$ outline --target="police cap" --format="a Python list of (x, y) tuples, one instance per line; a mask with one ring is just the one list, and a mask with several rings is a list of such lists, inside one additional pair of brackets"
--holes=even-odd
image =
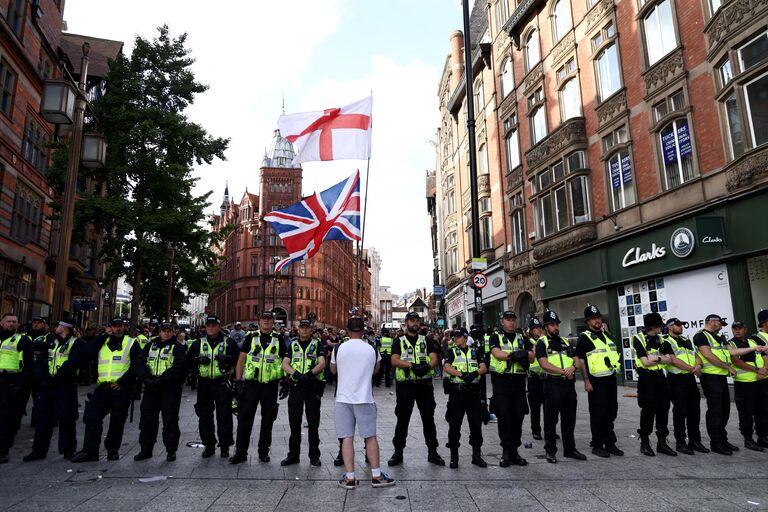
[(600, 318), (602, 315), (597, 306), (593, 305), (588, 305), (584, 310), (584, 319), (587, 320), (595, 318)]
[(554, 323), (556, 324), (560, 324), (561, 322), (556, 312), (551, 310), (549, 310), (544, 313), (543, 320), (543, 324), (546, 325)]
[(110, 326), (115, 325), (123, 325), (124, 323), (124, 321), (122, 317), (114, 317), (110, 320), (109, 324)]
[(764, 323), (768, 322), (768, 309), (764, 309), (759, 312), (758, 311), (757, 320), (758, 326), (762, 326)]
[(265, 311), (261, 313), (260, 318), (261, 319), (274, 319), (274, 313), (271, 311)]
[(206, 325), (213, 324), (221, 324), (221, 322), (217, 315), (208, 315), (206, 318), (205, 323)]
[(653, 313), (648, 313), (643, 315), (643, 323), (645, 328), (651, 328), (662, 327), (664, 326), (664, 322), (660, 314), (656, 312), (651, 312)]
[(303, 319), (299, 321), (299, 327), (306, 326), (307, 326), (311, 327), (312, 325), (311, 321), (306, 319)]
[(467, 337), (469, 333), (468, 333), (467, 329), (463, 327), (460, 327), (453, 330), (453, 337)]
[(422, 320), (419, 314), (417, 312), (411, 311), (412, 312), (408, 312), (405, 317), (405, 320), (416, 319)]
[(159, 329), (162, 330), (167, 329), (172, 330), (173, 328), (173, 326), (171, 322), (163, 321), (165, 322), (160, 323), (159, 325)]
[(507, 310), (502, 313), (501, 318), (504, 319), (517, 319), (517, 316), (515, 312), (511, 310)]
[(541, 322), (536, 318), (535, 317), (530, 320), (528, 324), (528, 328), (529, 330), (535, 328), (541, 328), (542, 326)]

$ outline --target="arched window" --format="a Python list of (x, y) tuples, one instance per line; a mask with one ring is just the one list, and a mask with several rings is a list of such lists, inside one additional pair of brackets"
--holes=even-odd
[(564, 121), (581, 115), (581, 104), (579, 89), (579, 84), (578, 79), (575, 77), (566, 81), (560, 91), (560, 100), (562, 120)]
[(528, 34), (525, 40), (525, 46), (524, 50), (526, 67), (526, 71), (530, 71), (540, 60), (540, 51), (538, 30), (532, 29)]
[(513, 63), (511, 58), (506, 58), (502, 64), (501, 69), (501, 92), (502, 98), (506, 97), (514, 88)]
[(556, 42), (563, 38), (568, 31), (570, 31), (572, 27), (572, 21), (569, 3), (568, 0), (557, 0), (554, 6), (552, 13), (553, 18), (554, 38), (555, 42)]

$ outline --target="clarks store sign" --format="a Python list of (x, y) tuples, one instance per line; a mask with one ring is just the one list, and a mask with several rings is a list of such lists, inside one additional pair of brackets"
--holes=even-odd
[[(630, 248), (624, 255), (622, 262), (622, 267), (625, 268), (666, 257), (667, 253), (666, 247), (652, 243), (650, 247), (645, 249), (638, 247)], [(674, 255), (680, 258), (684, 258), (690, 255), (693, 251), (695, 244), (695, 238), (691, 230), (683, 227), (675, 230), (670, 237), (669, 248)]]
[(666, 257), (666, 248), (658, 246), (654, 243), (651, 247), (649, 251), (644, 251), (637, 247), (628, 250), (622, 261), (622, 267), (626, 268), (634, 265), (661, 258)]

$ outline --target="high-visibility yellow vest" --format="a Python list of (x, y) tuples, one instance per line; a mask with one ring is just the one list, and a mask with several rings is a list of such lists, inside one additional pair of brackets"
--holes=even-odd
[[(696, 352), (695, 347), (691, 344), (691, 349), (686, 348), (679, 343), (675, 337), (671, 335), (668, 335), (662, 338), (669, 343), (676, 357), (685, 363), (691, 366), (695, 366), (696, 362)], [(673, 374), (689, 374), (689, 371), (681, 369), (670, 363), (670, 364), (665, 365), (667, 372)], [(681, 336), (681, 339), (688, 341), (685, 337)]]
[(175, 341), (171, 340), (166, 346), (162, 347), (157, 342), (152, 342), (149, 349), (147, 360), (147, 364), (149, 368), (151, 375), (157, 377), (162, 375), (173, 366), (174, 361), (173, 350)]
[[(645, 350), (648, 357), (654, 356), (658, 357), (662, 356), (659, 349), (648, 349), (646, 334), (642, 332), (638, 332), (633, 338), (637, 339)], [(649, 366), (645, 366), (635, 350), (633, 348), (635, 364), (637, 369), (644, 369), (650, 371), (662, 371), (665, 365), (660, 364)]]
[(756, 334), (764, 340), (764, 341), (768, 346), (768, 333), (761, 331), (760, 331)]
[(211, 361), (207, 364), (198, 364), (198, 373), (201, 378), (216, 379), (231, 375), (235, 368), (228, 368), (225, 372), (221, 367), (219, 362), (215, 360), (215, 356), (225, 354), (227, 345), (224, 338), (214, 349), (206, 337), (200, 338), (199, 351), (199, 356), (204, 357), (208, 357)]
[[(306, 350), (302, 348), (301, 343), (297, 340), (293, 340), (291, 345), (292, 351), (292, 355), (290, 365), (294, 370), (304, 374), (309, 373), (318, 363), (319, 353), (319, 343), (313, 339), (307, 345)], [(315, 376), (318, 380), (325, 381), (324, 371)]]
[(380, 353), (383, 355), (387, 355), (391, 354), (391, 352), (393, 340), (391, 337), (386, 336), (381, 338), (381, 344)]
[[(527, 374), (526, 369), (518, 362), (514, 362), (509, 365), (507, 360), (497, 359), (491, 352), (490, 359), (491, 372), (501, 374)], [(499, 333), (498, 336), (500, 345), (499, 346), (500, 350), (506, 354), (520, 350), (525, 350), (524, 340), (520, 334), (515, 333), (514, 338), (510, 341), (505, 333)]]
[[(742, 369), (732, 365), (736, 373), (733, 379), (737, 382), (757, 382), (757, 375), (754, 371)], [(755, 362), (753, 363), (741, 360), (748, 365), (759, 370), (765, 366), (762, 354), (755, 353)], [(759, 345), (751, 339), (747, 339), (749, 347), (755, 347)], [(730, 342), (732, 346), (736, 347), (736, 343)]]
[(621, 367), (619, 354), (615, 343), (604, 332), (605, 342), (589, 330), (585, 330), (584, 334), (593, 344), (594, 347), (592, 351), (586, 353), (588, 366), (590, 375), (594, 377), (603, 377), (612, 375), (618, 371)]
[[(552, 365), (560, 369), (566, 369), (575, 365), (572, 357), (568, 355), (568, 351), (555, 351), (550, 348), (549, 337), (545, 335), (540, 338), (539, 341), (543, 341), (547, 354), (547, 361)], [(560, 338), (564, 342), (566, 349), (571, 347), (570, 341), (566, 338)], [(559, 377), (564, 377), (563, 375), (547, 372), (547, 374)]]
[[(454, 358), (451, 367), (464, 374), (479, 371), (479, 365), (477, 361), (477, 350), (473, 348), (467, 347), (463, 350), (456, 346), (451, 349), (455, 357)], [(454, 383), (460, 384), (465, 382), (460, 378), (452, 375), (449, 380)]]
[(69, 360), (72, 348), (75, 342), (76, 338), (73, 336), (63, 342), (60, 342), (59, 338), (55, 336), (53, 344), (48, 350), (48, 374), (52, 377), (56, 375), (61, 367)]
[(269, 345), (265, 348), (262, 348), (259, 338), (253, 337), (251, 341), (251, 347), (246, 357), (244, 376), (244, 380), (255, 380), (259, 383), (268, 383), (278, 380), (283, 377), (282, 361), (279, 355), (279, 339), (276, 332), (272, 332)]
[(147, 344), (148, 344), (149, 340), (145, 335), (141, 334), (140, 334), (136, 336), (135, 340), (139, 345), (139, 347), (143, 350)]
[(117, 350), (113, 351), (108, 347), (108, 339), (103, 344), (98, 355), (98, 373), (97, 384), (117, 382), (128, 370), (131, 362), (130, 353), (134, 340), (127, 335), (124, 335), (121, 343), (121, 347)]
[[(541, 368), (538, 358), (534, 357), (534, 361), (530, 365), (528, 371), (530, 376), (539, 376), (546, 372)], [(531, 341), (535, 348), (536, 343), (538, 342), (538, 338), (531, 337)]]
[[(403, 362), (408, 362), (415, 366), (430, 363), (430, 358), (425, 336), (419, 335), (415, 346), (410, 343), (406, 336), (401, 336), (398, 340), (401, 349), (400, 358)], [(425, 375), (421, 377), (416, 376), (408, 369), (400, 368), (396, 368), (395, 376), (397, 382), (402, 382), (408, 380), (424, 380), (431, 379), (434, 374), (433, 368)]]
[[(706, 330), (701, 330), (707, 340), (713, 355), (725, 364), (730, 366), (732, 362), (728, 347), (728, 343), (716, 338)], [(727, 369), (716, 366), (709, 362), (703, 354), (700, 357), (702, 361), (702, 373), (713, 375), (718, 375), (727, 376), (729, 373)]]
[(486, 355), (490, 355), (490, 343), (491, 335), (485, 333), (484, 338), (484, 352)]
[(20, 373), (23, 367), (23, 351), (20, 349), (19, 344), (23, 335), (19, 333), (17, 333), (5, 340), (0, 340), (0, 371), (8, 373)]

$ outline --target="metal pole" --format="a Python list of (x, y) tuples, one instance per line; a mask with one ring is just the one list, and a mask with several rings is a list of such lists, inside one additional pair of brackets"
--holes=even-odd
[[(480, 257), (481, 250), (478, 203), (477, 163), (476, 148), (475, 121), (471, 45), (469, 0), (462, 0), (463, 12), (465, 72), (466, 90), (467, 122), (469, 149), (469, 167), (471, 214), (472, 227), (471, 232), (472, 258)], [(475, 306), (473, 322), (476, 326), (482, 324), (482, 311), (480, 307), (480, 303), (477, 299), (482, 292), (475, 287)]]
[(80, 156), (83, 126), (83, 119), (86, 101), (85, 97), (89, 58), (89, 43), (84, 43), (82, 47), (83, 55), (81, 59), (80, 75), (74, 114), (74, 125), (70, 139), (69, 156), (61, 217), (53, 299), (52, 320), (57, 321), (62, 318), (65, 310), (66, 288), (69, 260), (69, 254), (72, 235), (78, 169), (80, 162)]
[(366, 181), (365, 186), (363, 214), (361, 229), (361, 239), (358, 245), (358, 281), (357, 279), (358, 292), (356, 300), (356, 304), (359, 306), (361, 314), (364, 310), (364, 306), (361, 302), (362, 298), (361, 292), (363, 279), (362, 278), (362, 254), (364, 243), (365, 228), (367, 209), (370, 160), (368, 157), (366, 169)]

